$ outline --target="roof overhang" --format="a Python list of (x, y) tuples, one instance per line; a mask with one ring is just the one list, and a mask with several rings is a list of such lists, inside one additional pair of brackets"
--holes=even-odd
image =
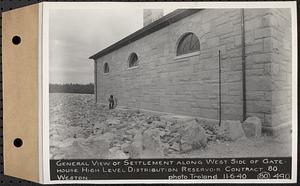
[(148, 25), (140, 29), (126, 37), (108, 47), (93, 55), (89, 57), (89, 59), (93, 59), (95, 60), (114, 51), (137, 40), (163, 28), (186, 17), (191, 15), (201, 10), (202, 9), (178, 9), (168, 14)]

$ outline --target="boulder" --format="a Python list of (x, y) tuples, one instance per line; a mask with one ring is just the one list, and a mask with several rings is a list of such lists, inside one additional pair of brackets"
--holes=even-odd
[(143, 140), (142, 138), (144, 152), (143, 153), (143, 157), (155, 158), (156, 157), (162, 157), (163, 152), (162, 151), (162, 147), (161, 145), (162, 143), (160, 139), (160, 133), (159, 129), (155, 129), (149, 129), (145, 131), (144, 130), (143, 136)]
[(107, 119), (106, 122), (108, 125), (119, 125), (121, 123), (120, 120), (116, 119)]
[(177, 133), (181, 135), (181, 136), (186, 133), (186, 129), (191, 126), (202, 126), (198, 124), (195, 119), (191, 120), (190, 120), (184, 123), (180, 122), (176, 122), (172, 125), (171, 125), (170, 129), (173, 134), (176, 134)]
[(164, 131), (160, 131), (159, 134), (159, 135), (162, 139), (166, 134), (166, 132)]
[(110, 159), (127, 159), (130, 157), (122, 151), (121, 150), (117, 150), (119, 151), (115, 151), (114, 153), (111, 153)]
[(182, 131), (183, 127), (183, 125), (182, 124), (177, 122), (173, 122), (169, 127), (170, 128), (170, 132), (173, 133), (180, 133)]
[(196, 119), (195, 118), (195, 117), (186, 116), (178, 115), (162, 115), (159, 117), (160, 119), (161, 120), (169, 122), (177, 122), (183, 124), (181, 123), (186, 123), (191, 121)]
[(130, 144), (131, 143), (122, 143), (124, 144), (120, 145), (121, 150), (126, 151), (123, 149), (127, 149)]
[(185, 152), (198, 149), (203, 148), (207, 146), (207, 136), (205, 131), (203, 127), (200, 125), (194, 120), (187, 123), (186, 124), (186, 128), (182, 131), (181, 135), (180, 146), (182, 152)]
[(110, 133), (106, 133), (100, 136), (92, 136), (87, 139), (86, 143), (87, 147), (89, 147), (94, 153), (95, 154), (94, 157), (101, 158), (107, 158), (109, 154), (109, 149), (111, 148), (114, 137), (114, 134)]
[(121, 123), (120, 125), (116, 126), (116, 129), (119, 130), (126, 130), (128, 126), (128, 124), (126, 123)]
[(180, 151), (180, 147), (179, 143), (175, 142), (176, 143), (172, 143), (174, 144), (169, 148), (176, 151)]
[(208, 141), (216, 141), (217, 137), (216, 135), (207, 135), (208, 139), (207, 137)]
[(62, 151), (66, 151), (64, 153), (64, 159), (83, 159), (90, 158), (92, 154), (90, 153), (92, 153), (82, 142), (76, 140), (69, 146), (67, 147)]
[(167, 143), (163, 143), (162, 146), (163, 157), (164, 156), (168, 156), (169, 155), (171, 151), (174, 151), (172, 150), (171, 150), (169, 145)]
[(126, 134), (122, 135), (122, 141), (132, 141), (132, 135), (124, 135)]
[(217, 126), (219, 124), (219, 120), (213, 119), (203, 118), (197, 117), (196, 120), (197, 122), (204, 126), (212, 126), (210, 127)]
[(154, 120), (150, 117), (147, 117), (145, 120), (145, 121), (147, 124), (151, 124), (153, 121)]
[(140, 158), (142, 157), (143, 149), (143, 145), (142, 141), (143, 137), (141, 132), (139, 132), (134, 136), (133, 141), (132, 143), (123, 147), (123, 151), (127, 154), (129, 158)]
[(109, 154), (109, 159), (127, 159), (130, 157), (124, 153), (119, 147), (114, 147), (110, 149), (109, 148), (110, 156)]
[(193, 150), (192, 146), (190, 146), (192, 145), (183, 140), (181, 140), (180, 143), (180, 152), (183, 153), (189, 152)]
[(164, 128), (162, 129), (166, 128), (166, 122), (164, 121), (153, 121), (152, 124), (153, 125), (157, 128)]
[(193, 120), (186, 122), (183, 124), (185, 127), (194, 126), (202, 126), (198, 124), (194, 118)]
[(71, 146), (67, 147), (64, 149), (65, 153), (63, 154), (65, 154), (64, 158), (67, 159), (104, 159), (108, 158), (109, 154), (109, 149), (110, 147), (106, 140), (99, 140), (91, 142), (80, 140), (79, 141), (78, 139), (74, 141)]
[(134, 128), (130, 129), (129, 129), (125, 131), (125, 133), (130, 135), (134, 135), (138, 133), (138, 130)]
[(72, 136), (75, 138), (88, 138), (91, 133), (93, 133), (93, 130), (86, 129), (81, 131), (80, 131)]
[(245, 137), (245, 134), (240, 121), (231, 120), (221, 121), (221, 126), (219, 127), (217, 137), (225, 140), (229, 140), (234, 141), (240, 138)]
[(109, 128), (103, 123), (96, 123), (93, 127), (93, 134), (102, 134), (109, 131)]
[(105, 133), (101, 135), (94, 135), (90, 136), (87, 140), (87, 142), (92, 142), (101, 140), (105, 140), (106, 142), (110, 144), (110, 142), (111, 144), (114, 138), (115, 138), (115, 134), (108, 132)]
[(74, 141), (77, 141), (75, 140), (80, 141), (84, 141), (84, 139), (79, 138), (75, 139), (77, 138), (68, 138), (62, 141), (61, 142), (59, 146), (57, 147), (61, 148), (65, 148), (72, 145)]
[(242, 127), (243, 127), (244, 132), (247, 138), (248, 137), (255, 137), (253, 138), (261, 137), (262, 124), (260, 119), (257, 117), (248, 117), (243, 123)]

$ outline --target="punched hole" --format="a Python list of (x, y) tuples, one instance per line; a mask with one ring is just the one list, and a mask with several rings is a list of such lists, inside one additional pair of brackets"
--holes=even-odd
[(23, 144), (23, 143), (22, 139), (18, 138), (16, 138), (13, 143), (14, 143), (14, 146), (18, 148), (22, 146)]
[(12, 39), (13, 44), (17, 45), (21, 43), (21, 38), (18, 36), (14, 36)]

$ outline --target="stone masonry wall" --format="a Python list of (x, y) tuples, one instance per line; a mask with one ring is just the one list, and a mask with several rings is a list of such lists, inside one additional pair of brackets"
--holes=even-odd
[(272, 52), (270, 51), (271, 39), (271, 28), (269, 24), (270, 14), (271, 9), (245, 9), (245, 36), (246, 74), (246, 109), (247, 117), (252, 116), (258, 116), (262, 121), (262, 123), (265, 127), (272, 124), (268, 122), (268, 118), (271, 116), (272, 98), (272, 93), (271, 72), (271, 66)]
[[(219, 118), (218, 50), (221, 51), (222, 85), (222, 119), (242, 120), (242, 64), (241, 9), (206, 9), (198, 12), (166, 27), (142, 38), (98, 59), (97, 60), (97, 97), (98, 103), (106, 103), (110, 93), (118, 98), (118, 104), (122, 106), (179, 114), (215, 119)], [(275, 56), (272, 47), (274, 42), (272, 37), (275, 32), (271, 24), (273, 15), (282, 15), (270, 9), (245, 9), (246, 73), (247, 116), (259, 116), (265, 126), (270, 126), (272, 122), (272, 111), (280, 108), (272, 106), (276, 102), (272, 102), (272, 77), (272, 69), (277, 68), (270, 66)], [(184, 57), (176, 55), (176, 47), (181, 36), (189, 31), (197, 35), (200, 41), (200, 52)], [(133, 51), (139, 56), (139, 66), (135, 68), (128, 68), (128, 57)], [(109, 65), (110, 71), (107, 75), (103, 73), (103, 66), (106, 61)]]
[(246, 54), (246, 88), (247, 110), (247, 116), (258, 116), (262, 121), (264, 127), (273, 127), (286, 122), (291, 118), (289, 114), (291, 113), (290, 91), (291, 87), (291, 77), (289, 72), (291, 72), (291, 32), (290, 11), (287, 9), (245, 9), (245, 32)]
[[(241, 11), (237, 9), (229, 9), (215, 10), (211, 9), (209, 10), (203, 10), (142, 38), (119, 49), (97, 60), (97, 82), (98, 102), (107, 103), (108, 96), (112, 94), (117, 97), (119, 105), (158, 111), (216, 119), (219, 117), (218, 75), (218, 50), (221, 50), (222, 76), (222, 117), (225, 119), (235, 119), (240, 120), (242, 115), (241, 52)], [(192, 32), (197, 35), (200, 41), (200, 52), (188, 57), (176, 57), (176, 47), (181, 36), (188, 32)], [(136, 68), (128, 69), (128, 57), (133, 51), (138, 55), (140, 65)], [(103, 65), (106, 61), (111, 69), (109, 74), (103, 74)]]
[(292, 110), (292, 50), (291, 43), (292, 39), (291, 28), (291, 13), (289, 9), (272, 9), (271, 16), (269, 24), (271, 25), (271, 33), (272, 37), (270, 50), (272, 50), (272, 66), (271, 70), (272, 80), (272, 118), (268, 118), (270, 123), (272, 123), (272, 127), (281, 128), (287, 126), (291, 126)]

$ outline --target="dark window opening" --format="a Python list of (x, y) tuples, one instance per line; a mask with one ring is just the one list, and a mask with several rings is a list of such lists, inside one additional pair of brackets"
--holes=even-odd
[(177, 49), (177, 56), (194, 52), (199, 51), (200, 51), (200, 44), (199, 40), (196, 35), (192, 33), (187, 33), (189, 34), (184, 35), (179, 42)]
[(104, 66), (104, 73), (109, 73), (109, 68), (108, 63), (105, 63)]
[(132, 53), (129, 57), (129, 68), (136, 66), (140, 65), (139, 64), (139, 62), (138, 57), (136, 53)]

